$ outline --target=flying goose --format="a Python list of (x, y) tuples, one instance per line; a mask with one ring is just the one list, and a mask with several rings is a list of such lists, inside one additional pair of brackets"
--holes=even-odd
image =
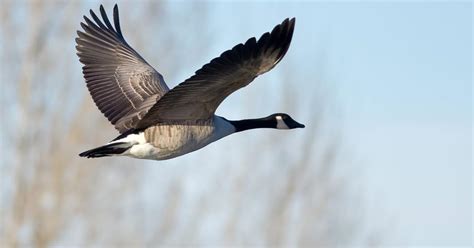
[(239, 44), (215, 58), (198, 70), (194, 75), (170, 90), (161, 75), (140, 56), (125, 40), (120, 27), (118, 7), (114, 5), (113, 14), (113, 27), (102, 5), (100, 9), (102, 20), (90, 9), (90, 15), (93, 21), (84, 15), (85, 23), (81, 22), (82, 31), (77, 31), (76, 46), (79, 61), (83, 64), (82, 71), (89, 91), (98, 108), (120, 133), (118, 137), (105, 145), (80, 153), (81, 157), (93, 158), (117, 155), (143, 159), (162, 160), (174, 158), (199, 149), (213, 142), (231, 134), (251, 129), (260, 128), (289, 129), (305, 127), (291, 118), (288, 114), (278, 113), (260, 119), (231, 120), (215, 115), (216, 109), (225, 98), (235, 91), (246, 86), (258, 76), (270, 70), (283, 58), (289, 47), (294, 29), (295, 19), (286, 19), (269, 33), (263, 34), (260, 39), (250, 38), (243, 44)]

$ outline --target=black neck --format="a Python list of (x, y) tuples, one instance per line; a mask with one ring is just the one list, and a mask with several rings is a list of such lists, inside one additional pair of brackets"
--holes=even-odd
[(276, 128), (277, 124), (275, 119), (266, 117), (265, 118), (253, 119), (249, 119), (234, 121), (228, 121), (236, 128), (236, 132), (239, 132), (252, 129), (261, 128)]

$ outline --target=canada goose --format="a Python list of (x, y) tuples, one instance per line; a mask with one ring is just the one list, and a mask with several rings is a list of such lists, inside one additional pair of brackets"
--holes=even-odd
[(250, 38), (243, 44), (239, 44), (212, 60), (201, 68), (191, 77), (170, 90), (161, 75), (142, 58), (125, 40), (120, 28), (118, 8), (115, 4), (113, 16), (114, 26), (112, 26), (102, 5), (99, 10), (103, 20), (102, 22), (91, 9), (90, 14), (94, 22), (84, 15), (85, 23), (80, 23), (84, 31), (77, 31), (76, 48), (88, 89), (96, 105), (121, 134), (106, 145), (83, 152), (79, 156), (91, 158), (118, 155), (144, 159), (163, 160), (173, 158), (199, 149), (221, 138), (237, 132), (258, 128), (292, 129), (305, 127), (286, 114), (278, 113), (263, 118), (231, 121), (214, 114), (218, 106), (228, 95), (252, 82), (256, 77), (270, 70), (283, 58), (289, 47), (294, 29), (295, 19), (286, 19), (269, 33), (263, 34), (260, 39)]

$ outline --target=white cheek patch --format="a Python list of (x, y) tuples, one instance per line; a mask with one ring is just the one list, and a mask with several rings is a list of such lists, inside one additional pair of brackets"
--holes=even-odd
[(276, 128), (279, 129), (289, 129), (289, 128), (282, 118), (281, 116), (276, 116), (277, 125)]

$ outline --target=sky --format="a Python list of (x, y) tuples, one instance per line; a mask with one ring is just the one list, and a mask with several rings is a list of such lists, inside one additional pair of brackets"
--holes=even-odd
[[(170, 73), (165, 61), (152, 60), (150, 50), (157, 46), (147, 46), (133, 38), (139, 36), (133, 28), (134, 23), (123, 21), (130, 17), (122, 14), (122, 28), (129, 42), (163, 75), (171, 88), (213, 58), (237, 44), (268, 31), (287, 17), (296, 17), (296, 27), (291, 47), (283, 60), (271, 71), (224, 101), (216, 113), (230, 119), (260, 117), (275, 112), (288, 112), (308, 127), (315, 125), (310, 118), (318, 108), (308, 107), (318, 99), (327, 113), (327, 124), (339, 139), (346, 154), (341, 159), (346, 167), (339, 171), (356, 183), (365, 206), (365, 222), (361, 228), (376, 232), (382, 245), (429, 245), (458, 246), (471, 244), (474, 234), (472, 228), (472, 175), (472, 4), (468, 2), (447, 3), (411, 2), (359, 2), (355, 3), (295, 1), (265, 1), (256, 3), (243, 1), (215, 1), (196, 9), (196, 15), (189, 15), (189, 6), (182, 2), (167, 3), (170, 13), (168, 23), (152, 25), (153, 29), (162, 24), (177, 31), (173, 35), (197, 41), (194, 45), (209, 41), (204, 47), (206, 56), (187, 56), (176, 61), (187, 59), (186, 64)], [(255, 132), (227, 138), (200, 151), (170, 161), (146, 162), (145, 189), (142, 193), (149, 211), (154, 211), (153, 200), (157, 199), (157, 179), (170, 180), (162, 177), (164, 170), (171, 174), (183, 173), (186, 180), (184, 187), (192, 193), (205, 190), (199, 180), (200, 167), (185, 167), (176, 167), (181, 163), (193, 164), (196, 160), (208, 162), (206, 156), (212, 152), (232, 159), (237, 153), (227, 152), (238, 144), (269, 134)], [(173, 22), (177, 19), (195, 22), (205, 18), (201, 37), (189, 37), (178, 28), (187, 22)], [(282, 90), (295, 93), (296, 110), (285, 106), (278, 97)], [(282, 139), (302, 137), (306, 133), (298, 132), (281, 134)], [(73, 45), (68, 52), (80, 68)], [(255, 106), (245, 101), (262, 95)], [(97, 9), (98, 3), (90, 2), (86, 8)], [(138, 13), (131, 8), (126, 10), (130, 16)], [(190, 52), (191, 47), (182, 47), (182, 53)], [(272, 81), (284, 82), (269, 86)], [(105, 8), (110, 9), (113, 4), (107, 3)], [(264, 151), (267, 156), (275, 151)]]
[(216, 30), (216, 42), (210, 52), (218, 54), (235, 42), (261, 33), (287, 17), (296, 17), (296, 29), (291, 48), (285, 59), (297, 63), (300, 70), (315, 70), (325, 85), (314, 87), (315, 78), (290, 83), (295, 89), (307, 92), (303, 97), (309, 98), (322, 94), (311, 90), (325, 90), (331, 100), (332, 122), (340, 127), (346, 149), (350, 151), (352, 156), (345, 159), (357, 166), (357, 170), (364, 187), (364, 195), (369, 226), (384, 230), (383, 245), (467, 245), (471, 243), (472, 231), (472, 9), (471, 3), (423, 3), (364, 3), (266, 2), (255, 4), (243, 2), (213, 4), (209, 13), (211, 26), (210, 30)]

